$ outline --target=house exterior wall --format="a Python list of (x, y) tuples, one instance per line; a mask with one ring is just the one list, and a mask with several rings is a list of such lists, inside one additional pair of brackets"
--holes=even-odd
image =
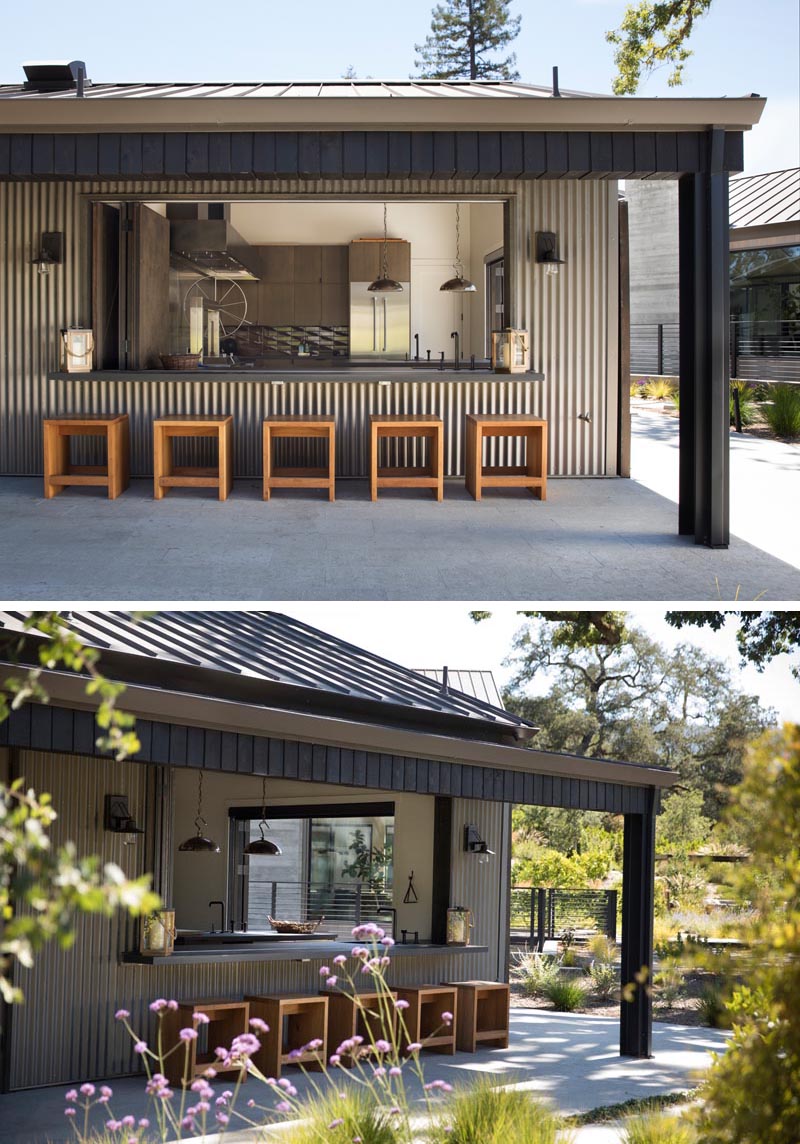
[[(52, 942), (37, 955), (34, 971), (17, 970), (17, 983), (24, 989), (26, 1004), (12, 1009), (5, 1043), (10, 1090), (139, 1072), (140, 1063), (122, 1026), (112, 1018), (118, 1006), (129, 1009), (133, 1026), (150, 1038), (155, 1028), (147, 1004), (158, 996), (181, 1000), (234, 998), (250, 992), (315, 992), (319, 987), (320, 958), (307, 961), (232, 962), (185, 965), (166, 959), (145, 965), (121, 963), (120, 954), (138, 948), (138, 923), (119, 912), (111, 918), (79, 917), (75, 945), (65, 953)], [(17, 756), (17, 771), (33, 789), (50, 791), (59, 814), (51, 832), (54, 844), (74, 839), (81, 854), (97, 853), (104, 861), (117, 862), (131, 878), (153, 869), (157, 862), (152, 826), (160, 803), (155, 766), (22, 749)], [(472, 942), (489, 945), (489, 953), (444, 952), (403, 958), (401, 946), (396, 952), (390, 979), (408, 985), (467, 978), (505, 979), (506, 963), (504, 918), (510, 809), (506, 804), (454, 799), (450, 903), (471, 906), (478, 921)], [(430, 858), (433, 797), (397, 794), (397, 884), (405, 883), (406, 866), (413, 865), (419, 897), (419, 929), (430, 920)], [(227, 874), (226, 855), (174, 855), (188, 863), (185, 870), (175, 861), (175, 903), (186, 893), (189, 874), (205, 907), (198, 919), (206, 927), (209, 899), (224, 896), (217, 873)], [(103, 800), (106, 793), (126, 794), (138, 821), (148, 830), (131, 845), (103, 829)], [(176, 847), (194, 821), (196, 789), (188, 772), (178, 772), (175, 792), (176, 810), (172, 842)], [(227, 808), (213, 782), (204, 789), (204, 810), (212, 837), (226, 839)], [(463, 851), (463, 824), (474, 822), (497, 855), (487, 866)], [(385, 793), (302, 786), (304, 800), (369, 797), (386, 799)], [(246, 791), (239, 805), (260, 800), (261, 784), (251, 777), (205, 776)], [(423, 842), (421, 829), (403, 841), (403, 830), (412, 830), (419, 814), (430, 834)], [(281, 797), (293, 796), (293, 784), (270, 783), (270, 789), (283, 787)], [(417, 916), (405, 918), (411, 928), (417, 928)], [(428, 862), (417, 848), (427, 846)]]
[[(234, 451), (239, 475), (256, 475), (260, 467), (260, 440), (256, 424), (265, 413), (269, 387), (261, 383), (53, 379), (59, 364), (59, 330), (90, 323), (90, 284), (87, 270), (88, 196), (136, 196), (161, 200), (170, 196), (235, 198), (368, 196), (389, 200), (410, 197), (510, 197), (514, 200), (511, 259), (516, 324), (531, 331), (532, 369), (545, 372), (544, 382), (469, 380), (449, 382), (441, 391), (423, 383), (396, 383), (392, 406), (398, 411), (430, 410), (432, 401), (456, 427), (456, 447), (450, 471), (463, 472), (461, 436), (465, 411), (513, 409), (546, 417), (550, 423), (550, 474), (598, 476), (616, 471), (616, 263), (616, 182), (612, 180), (312, 180), (197, 179), (189, 183), (166, 179), (66, 182), (54, 181), (0, 182), (0, 474), (41, 473), (41, 418), (48, 415), (116, 409), (131, 412), (133, 473), (140, 476), (150, 472), (150, 421), (164, 412), (231, 412), (238, 430)], [(277, 413), (323, 412), (334, 407), (342, 424), (357, 423), (369, 398), (364, 383), (329, 381), (284, 386)], [(548, 279), (532, 259), (536, 230), (556, 230), (565, 263), (557, 279)], [(31, 263), (44, 230), (65, 233), (65, 264), (43, 277)], [(365, 443), (353, 440), (351, 458), (342, 457), (345, 475), (362, 465)]]

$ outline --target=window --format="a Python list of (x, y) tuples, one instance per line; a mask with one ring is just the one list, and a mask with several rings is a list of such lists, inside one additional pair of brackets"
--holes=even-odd
[(246, 855), (247, 842), (260, 838), (261, 808), (235, 808), (230, 811), (232, 838), (231, 900), (234, 921), (241, 919), (248, 931), (269, 930), (269, 918), (300, 922), (320, 921), (319, 932), (347, 938), (353, 925), (375, 920), (390, 932), (393, 928), (393, 886), (394, 804), (387, 803), (268, 808), (268, 837), (282, 848), (280, 856)]
[(504, 256), (489, 259), (486, 263), (486, 302), (487, 306), (486, 329), (486, 356), (491, 358), (491, 337), (492, 331), (498, 331), (506, 327), (504, 284)]

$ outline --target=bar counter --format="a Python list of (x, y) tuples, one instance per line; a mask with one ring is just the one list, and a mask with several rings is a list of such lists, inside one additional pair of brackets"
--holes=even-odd
[[(354, 941), (305, 941), (301, 939), (295, 942), (252, 944), (246, 945), (222, 943), (216, 946), (190, 947), (176, 947), (171, 956), (144, 956), (137, 951), (121, 954), (121, 963), (151, 966), (162, 968), (225, 963), (282, 962), (303, 962), (316, 961), (328, 963), (339, 954), (349, 955)], [(395, 945), (391, 950), (392, 962), (413, 958), (448, 957), (488, 953), (488, 945), (456, 946), (421, 942)]]

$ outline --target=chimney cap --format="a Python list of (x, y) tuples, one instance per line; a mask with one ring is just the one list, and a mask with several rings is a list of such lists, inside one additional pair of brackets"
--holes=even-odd
[(81, 60), (65, 61), (29, 61), (22, 64), (26, 79), (24, 89), (43, 92), (50, 91), (68, 90), (77, 87), (79, 77), (82, 73), (84, 82), (88, 83), (85, 63)]

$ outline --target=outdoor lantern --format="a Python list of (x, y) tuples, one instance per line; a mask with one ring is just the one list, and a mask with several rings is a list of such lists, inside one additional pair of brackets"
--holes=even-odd
[(471, 910), (461, 906), (447, 908), (446, 945), (455, 945), (466, 946), (470, 945), (471, 931), (474, 925)]
[(281, 849), (277, 844), (267, 838), (265, 834), (268, 825), (265, 820), (266, 810), (266, 776), (262, 778), (262, 815), (259, 827), (261, 837), (248, 843), (244, 848), (244, 853), (248, 855), (281, 856)]
[(529, 340), (528, 331), (508, 327), (502, 330), (492, 332), (492, 353), (491, 362), (494, 372), (501, 373), (520, 373), (527, 372), (529, 368)]
[(559, 266), (564, 264), (564, 260), (558, 257), (558, 247), (556, 234), (552, 232), (536, 232), (536, 262), (545, 265), (547, 275), (557, 275), (559, 271)]
[(70, 373), (91, 372), (93, 365), (94, 338), (92, 329), (76, 328), (70, 328), (61, 331), (63, 350), (63, 367), (65, 371)]
[(171, 909), (161, 909), (143, 917), (141, 925), (139, 950), (142, 955), (149, 956), (169, 956), (173, 951), (176, 932), (175, 925), (175, 911)]
[(495, 852), (491, 851), (475, 825), (470, 824), (465, 826), (464, 837), (464, 850), (470, 853), (477, 854), (479, 862), (483, 864), (488, 863), (490, 856), (494, 856)]
[(375, 293), (382, 293), (403, 292), (402, 284), (388, 277), (388, 241), (387, 218), (387, 206), (385, 202), (383, 208), (384, 234), (382, 252), (382, 266), (381, 275), (367, 286), (368, 291)]
[(202, 834), (202, 828), (207, 825), (206, 821), (202, 816), (202, 797), (203, 775), (202, 769), (199, 773), (198, 786), (198, 802), (197, 815), (195, 819), (196, 835), (190, 837), (180, 844), (178, 850), (186, 852), (207, 852), (220, 853), (220, 848), (218, 844)]
[(39, 253), (32, 260), (32, 264), (36, 266), (39, 273), (47, 276), (53, 266), (63, 263), (63, 244), (64, 236), (62, 232), (44, 232), (41, 236)]
[(460, 204), (456, 203), (456, 259), (453, 265), (456, 272), (456, 276), (445, 281), (440, 287), (440, 291), (465, 293), (470, 292), (476, 292), (476, 285), (463, 277), (463, 266), (460, 256)]
[(115, 833), (130, 835), (136, 835), (146, 833), (143, 829), (138, 826), (128, 804), (128, 797), (123, 795), (106, 794), (104, 804), (104, 825), (106, 830)]

